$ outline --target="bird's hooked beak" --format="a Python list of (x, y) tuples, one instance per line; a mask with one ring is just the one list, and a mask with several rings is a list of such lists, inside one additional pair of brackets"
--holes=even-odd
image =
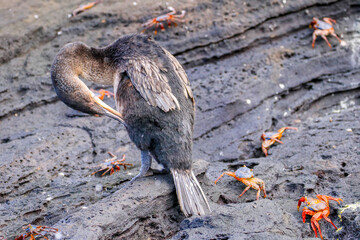
[(104, 115), (105, 115), (120, 122), (125, 125), (125, 123), (123, 119), (123, 117), (119, 112), (112, 108), (95, 95), (92, 91), (91, 93), (91, 96), (95, 103), (99, 105), (104, 111)]

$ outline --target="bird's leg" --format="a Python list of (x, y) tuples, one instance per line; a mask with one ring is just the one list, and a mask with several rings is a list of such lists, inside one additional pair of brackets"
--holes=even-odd
[(152, 159), (150, 155), (149, 151), (141, 151), (141, 165), (140, 172), (134, 178), (133, 177), (129, 183), (130, 184), (134, 182), (137, 179), (141, 177), (145, 176), (145, 175), (148, 171), (151, 165)]

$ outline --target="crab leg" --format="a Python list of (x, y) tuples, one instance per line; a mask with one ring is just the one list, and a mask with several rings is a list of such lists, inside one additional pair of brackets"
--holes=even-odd
[[(244, 191), (239, 195), (239, 199), (245, 192), (249, 190), (251, 186), (248, 186), (244, 189)], [(258, 199), (258, 196), (257, 196), (257, 200), (260, 200)], [(258, 195), (258, 194), (257, 195)]]
[(260, 183), (260, 189), (262, 189), (263, 190), (264, 198), (266, 198), (266, 194), (265, 185), (264, 183)]
[(277, 138), (277, 137), (280, 138), (282, 137), (282, 134), (278, 134), (280, 135), (276, 135), (275, 137), (271, 137), (270, 139), (277, 142), (281, 144), (283, 144), (283, 142), (278, 139)]
[(335, 201), (340, 204), (340, 201), (344, 202), (343, 201), (341, 198), (336, 198), (329, 196), (324, 196), (322, 197), (326, 197), (327, 200), (331, 200)]
[(281, 133), (282, 134), (285, 130), (290, 129), (298, 131), (298, 128), (294, 127), (284, 127), (280, 129), (279, 128), (278, 133)]
[(317, 232), (317, 230), (313, 221), (311, 221), (311, 226), (313, 230), (315, 233), (316, 239), (318, 237)]
[(327, 221), (332, 224), (335, 228), (336, 230), (337, 228), (331, 220), (331, 218), (330, 220), (327, 216), (329, 215), (329, 211), (328, 210), (324, 210), (326, 211), (323, 211), (322, 217)]
[[(318, 221), (322, 218), (321, 213), (322, 212), (320, 212), (316, 213), (313, 217), (312, 216), (311, 223), (315, 223), (314, 224), (317, 228), (319, 232), (321, 239), (323, 239), (323, 238), (320, 227)], [(317, 238), (317, 234), (315, 230), (315, 234)]]
[(225, 172), (223, 173), (216, 179), (214, 183), (216, 184), (220, 179), (221, 178), (226, 174), (227, 175), (233, 177), (237, 179), (239, 178), (236, 178), (236, 176), (234, 172)]
[(165, 31), (165, 29), (163, 23), (159, 23), (161, 30), (161, 31)]
[(330, 44), (325, 35), (321, 35), (321, 36), (326, 42), (330, 48), (332, 48), (331, 44)]
[(331, 35), (334, 36), (341, 44), (342, 40), (334, 33), (336, 32), (332, 32)]
[(157, 19), (154, 19), (149, 21), (144, 24), (143, 23), (143, 27), (144, 27), (146, 28), (142, 30), (142, 33), (146, 32), (145, 31), (153, 26), (158, 23), (156, 20)]
[(313, 216), (316, 212), (306, 209), (307, 210), (304, 209), (302, 213), (302, 219), (304, 224), (306, 220), (306, 215), (310, 215)]
[(172, 17), (172, 19), (171, 20), (179, 22), (185, 22), (185, 19), (183, 19), (176, 17)]
[(329, 18), (326, 17), (322, 19), (325, 21), (325, 22), (330, 24), (331, 25), (333, 24), (331, 23), (336, 23), (336, 20)]
[(262, 145), (262, 151), (264, 152), (265, 156), (268, 156), (268, 152), (266, 148), (266, 147), (263, 146), (263, 143)]
[(42, 226), (42, 230), (45, 231), (54, 233), (58, 232), (58, 229), (56, 228), (49, 227), (45, 226)]

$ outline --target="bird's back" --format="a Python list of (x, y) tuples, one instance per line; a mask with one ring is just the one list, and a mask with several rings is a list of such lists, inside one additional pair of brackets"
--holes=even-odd
[[(149, 150), (158, 162), (169, 168), (182, 168), (189, 169), (191, 165), (192, 141), (194, 118), (194, 103), (193, 98), (184, 94), (184, 87), (182, 81), (174, 66), (174, 60), (179, 65), (177, 61), (174, 57), (169, 57), (163, 48), (143, 35), (133, 35), (121, 38), (107, 49), (110, 54), (106, 55), (112, 57), (109, 59), (121, 69), (127, 64), (128, 59), (135, 61), (141, 61), (145, 58), (150, 59), (161, 71), (168, 81), (172, 93), (178, 101), (180, 109), (176, 108), (166, 112), (157, 106), (150, 105), (136, 88), (127, 71), (120, 70), (118, 78), (119, 84), (115, 84), (116, 99), (118, 111), (123, 114), (130, 137), (135, 144), (142, 150)], [(153, 76), (148, 76), (143, 80), (150, 81)], [(141, 84), (146, 85), (147, 81)]]

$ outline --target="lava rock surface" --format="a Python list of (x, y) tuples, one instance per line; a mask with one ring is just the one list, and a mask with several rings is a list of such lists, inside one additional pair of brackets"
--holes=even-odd
[[(343, 198), (344, 204), (330, 203), (331, 217), (339, 231), (322, 219), (320, 225), (325, 239), (360, 239), (360, 233), (360, 67), (360, 3), (354, 0), (250, 1), (162, 1), (146, 0), (137, 2), (108, 0), (75, 17), (67, 16), (84, 1), (13, 0), (2, 3), (0, 29), (0, 235), (12, 239), (23, 233), (22, 226), (29, 224), (52, 226), (60, 229), (59, 239), (292, 239), (316, 237), (310, 226), (310, 216), (304, 224), (296, 207), (300, 197), (321, 194)], [(139, 33), (144, 21), (168, 12), (167, 6), (186, 11), (185, 22), (154, 35), (153, 29), (145, 32), (176, 56), (186, 69), (196, 101), (196, 115), (193, 158), (195, 171), (213, 210), (209, 216), (185, 218), (179, 208), (171, 176), (162, 174), (149, 175), (127, 188), (123, 188), (140, 169), (140, 153), (130, 140), (124, 128), (111, 119), (95, 117), (75, 112), (59, 101), (52, 87), (50, 69), (54, 55), (68, 42), (81, 41), (93, 47), (106, 46), (124, 34)], [(253, 168), (255, 176), (265, 181), (268, 197), (255, 201), (256, 191), (251, 189), (240, 198), (237, 197), (247, 186), (226, 175), (216, 186), (213, 181), (224, 171), (234, 171), (244, 165)], [(307, 28), (313, 17), (330, 17), (336, 19), (335, 31), (348, 44), (341, 46), (334, 37), (330, 37), (331, 50), (319, 36), (314, 49), (311, 48), (312, 30)], [(119, 156), (126, 154), (126, 161), (135, 165), (105, 178), (90, 176), (108, 156), (108, 150)], [(286, 130), (282, 139), (285, 144), (275, 144), (270, 148), (268, 158), (261, 151), (260, 135), (265, 131), (274, 131), (285, 126), (298, 127), (298, 131)], [(115, 106), (113, 99), (105, 99), (109, 105)], [(88, 83), (93, 88), (103, 87)]]

